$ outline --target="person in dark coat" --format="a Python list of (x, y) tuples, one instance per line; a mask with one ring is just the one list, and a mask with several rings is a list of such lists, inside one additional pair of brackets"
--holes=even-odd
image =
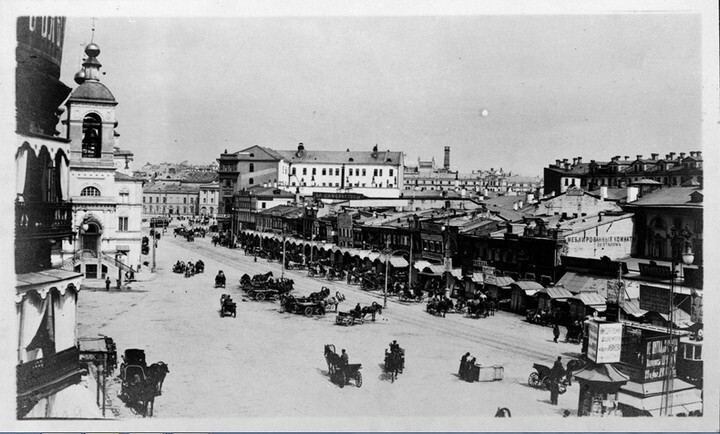
[(111, 282), (110, 278), (108, 277), (107, 276), (105, 282), (106, 288), (107, 292), (108, 291), (110, 290)]
[(551, 401), (551, 405), (558, 405), (559, 386), (557, 381), (552, 381), (550, 387), (550, 391), (551, 395), (550, 399)]
[(470, 357), (470, 353), (468, 352), (461, 358), (461, 362), (459, 368), (458, 374), (460, 378), (465, 379), (466, 375), (468, 362), (468, 358)]
[(554, 342), (557, 343), (557, 339), (559, 338), (560, 334), (559, 326), (557, 322), (555, 322), (553, 326), (553, 328)]

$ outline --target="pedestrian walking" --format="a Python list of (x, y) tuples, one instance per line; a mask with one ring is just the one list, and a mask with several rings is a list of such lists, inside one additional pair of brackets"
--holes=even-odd
[(110, 290), (111, 282), (110, 278), (108, 277), (107, 276), (105, 282), (106, 288), (107, 292), (108, 291)]
[(557, 339), (559, 338), (560, 334), (559, 326), (557, 322), (555, 322), (553, 326), (553, 328), (554, 342), (557, 343)]

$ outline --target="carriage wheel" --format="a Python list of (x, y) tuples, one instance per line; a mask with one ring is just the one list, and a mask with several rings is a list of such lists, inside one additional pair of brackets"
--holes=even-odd
[(261, 302), (265, 300), (266, 296), (264, 293), (256, 293), (256, 297), (255, 298), (256, 300)]
[(343, 319), (341, 317), (337, 316), (335, 322), (338, 325), (342, 325), (343, 323)]
[(344, 388), (345, 385), (347, 380), (346, 375), (344, 371), (339, 371), (338, 375), (339, 383), (340, 388)]
[(355, 375), (355, 379), (357, 387), (360, 388), (362, 385), (362, 376), (360, 372), (358, 370)]
[(540, 385), (540, 381), (539, 376), (537, 372), (532, 372), (534, 373), (531, 373), (528, 379), (528, 384), (533, 387), (538, 388)]
[(309, 306), (305, 308), (304, 313), (305, 316), (311, 316), (313, 313), (313, 308)]
[(355, 321), (353, 317), (349, 317), (347, 320), (347, 325), (351, 326), (354, 325)]

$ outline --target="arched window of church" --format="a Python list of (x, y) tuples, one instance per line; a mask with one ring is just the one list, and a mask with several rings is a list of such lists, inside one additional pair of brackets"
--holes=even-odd
[(102, 145), (101, 130), (102, 125), (100, 117), (97, 114), (91, 113), (84, 117), (82, 130), (83, 134), (82, 145), (82, 158), (100, 158)]
[(254, 184), (254, 180), (253, 178), (249, 178), (249, 184), (252, 185)]
[(249, 165), (249, 172), (252, 172), (250, 173), (254, 172), (254, 165), (255, 164), (251, 163)]
[(82, 190), (80, 195), (83, 196), (99, 196), (101, 195), (99, 190), (95, 187), (89, 186), (91, 187), (86, 187)]

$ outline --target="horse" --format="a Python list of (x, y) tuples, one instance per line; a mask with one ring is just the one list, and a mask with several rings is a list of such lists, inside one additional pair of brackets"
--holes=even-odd
[(241, 277), (240, 282), (241, 286), (244, 286), (251, 283), (252, 281), (249, 275), (247, 274), (243, 274)]
[(326, 287), (322, 287), (321, 291), (311, 293), (308, 298), (312, 301), (321, 301), (325, 299), (330, 294), (330, 290)]
[(326, 309), (329, 306), (334, 306), (334, 307), (335, 312), (338, 312), (339, 306), (339, 304), (345, 300), (345, 296), (341, 294), (337, 291), (335, 296), (331, 296), (331, 297), (325, 299), (325, 305)]
[(251, 282), (255, 283), (256, 282), (264, 282), (268, 280), (269, 278), (273, 276), (273, 275), (272, 271), (270, 271), (264, 274), (257, 274), (252, 277)]
[(402, 354), (399, 350), (389, 351), (386, 348), (385, 355), (385, 372), (389, 372), (391, 376), (391, 382), (394, 382), (395, 378), (397, 378), (398, 373), (402, 373), (403, 367)]
[(372, 321), (376, 321), (375, 320), (376, 313), (382, 315), (382, 306), (376, 302), (373, 302), (371, 306), (366, 306), (361, 309), (362, 316), (363, 320), (367, 314), (371, 314), (372, 316)]
[(154, 398), (162, 394), (162, 386), (165, 378), (169, 371), (167, 364), (161, 361), (147, 367), (146, 371), (146, 378), (142, 386), (142, 388), (140, 400), (142, 401), (141, 410), (143, 417), (147, 417), (149, 409), (149, 416), (152, 417), (154, 408)]
[(444, 299), (436, 300), (434, 299), (429, 301), (427, 305), (427, 312), (438, 315), (444, 317), (449, 310), (453, 309), (453, 305), (452, 301), (446, 298), (442, 298)]

